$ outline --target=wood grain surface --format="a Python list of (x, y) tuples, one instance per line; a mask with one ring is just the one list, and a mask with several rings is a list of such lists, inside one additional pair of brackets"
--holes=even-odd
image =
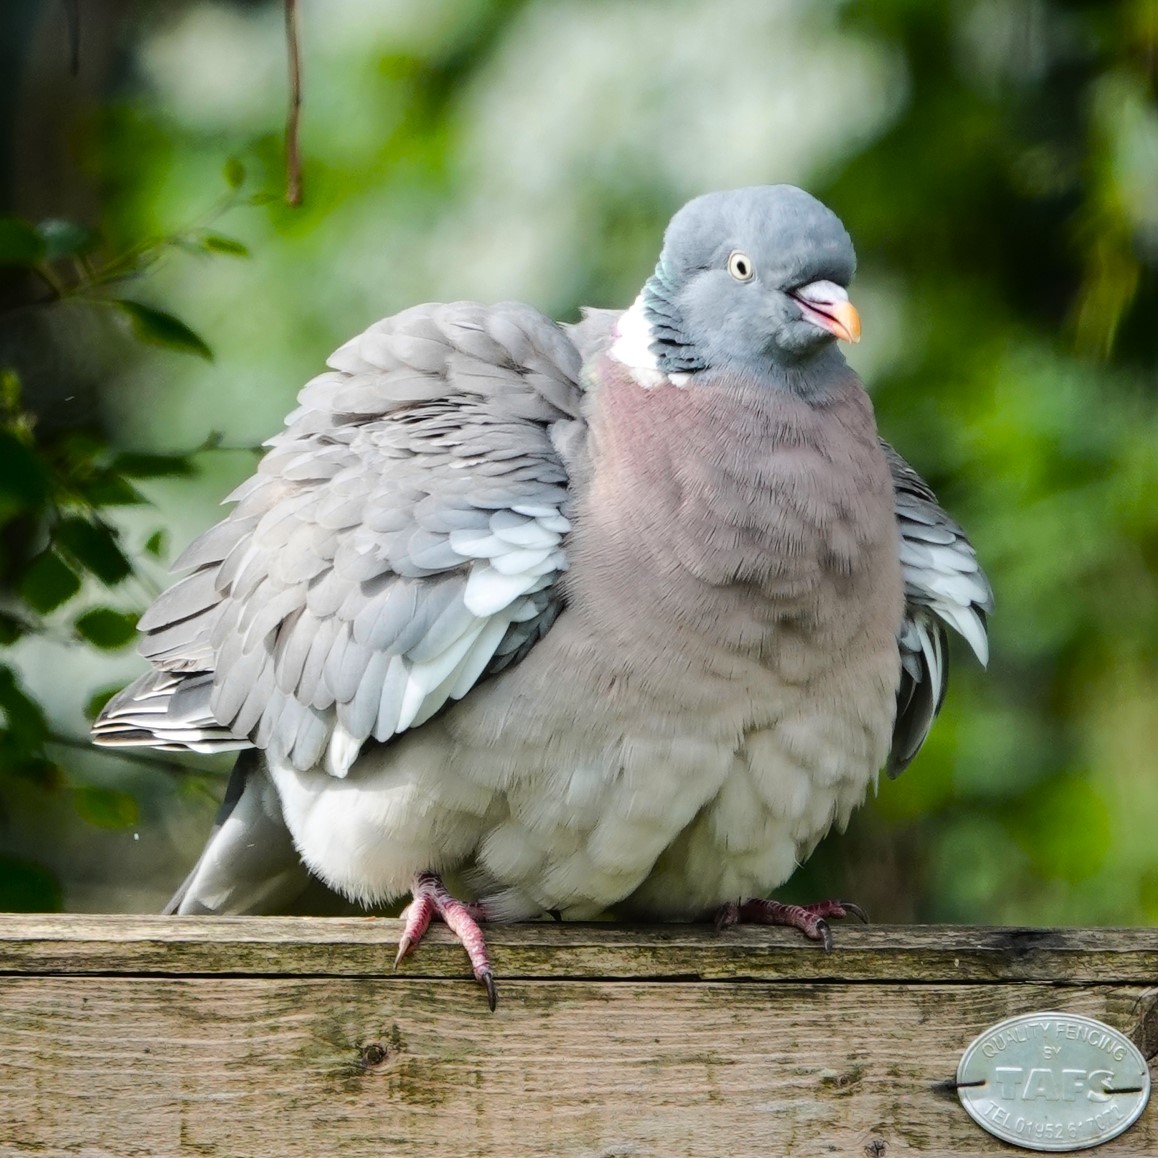
[[(1053, 1009), (1092, 1015), (1128, 1033), (1152, 1061), (1158, 1058), (1158, 931), (841, 927), (831, 955), (781, 930), (532, 925), (490, 931), (501, 1002), (491, 1015), (457, 945), (440, 928), (398, 975), (390, 973), (398, 922), (332, 918), (193, 919), (3, 916), (0, 927), (0, 1154), (18, 1156), (346, 1156), (653, 1158), (840, 1154), (853, 1156), (1015, 1154), (976, 1126), (943, 1084), (953, 1077), (962, 1048), (991, 1023), (1017, 1013)], [(1099, 1156), (1158, 1154), (1158, 1120), (1152, 1106), (1128, 1133), (1095, 1151)]]

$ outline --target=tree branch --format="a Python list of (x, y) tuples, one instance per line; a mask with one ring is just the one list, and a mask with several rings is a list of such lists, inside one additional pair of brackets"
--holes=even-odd
[(299, 206), (302, 201), (302, 180), (298, 136), (301, 100), (301, 65), (297, 26), (297, 13), (296, 0), (285, 0), (285, 20), (289, 59), (290, 99), (286, 130), (286, 160), (287, 172), (286, 201), (291, 206)]

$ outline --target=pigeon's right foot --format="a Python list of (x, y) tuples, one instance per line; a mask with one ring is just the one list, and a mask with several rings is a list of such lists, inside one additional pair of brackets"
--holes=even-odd
[(433, 918), (437, 915), (458, 938), (467, 952), (474, 976), (486, 989), (489, 1008), (494, 1012), (497, 1002), (497, 994), (484, 936), (479, 925), (486, 917), (481, 905), (459, 901), (450, 894), (437, 873), (425, 872), (417, 875), (412, 886), (412, 902), (404, 911), (405, 924), (395, 963), (395, 968), (417, 947)]
[(810, 939), (822, 942), (826, 951), (832, 950), (832, 937), (828, 919), (841, 919), (851, 914), (867, 924), (867, 913), (858, 905), (848, 901), (828, 900), (804, 906), (785, 904), (774, 900), (754, 898), (738, 904), (729, 902), (720, 907), (713, 920), (718, 931), (736, 924), (743, 923), (787, 926), (798, 929)]

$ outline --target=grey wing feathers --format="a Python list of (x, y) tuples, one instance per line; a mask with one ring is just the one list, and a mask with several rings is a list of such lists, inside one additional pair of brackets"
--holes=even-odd
[(190, 751), (209, 753), (239, 750), (249, 747), (249, 741), (221, 726), (210, 710), (213, 681), (212, 671), (154, 669), (114, 696), (106, 705), (92, 730), (95, 742), (125, 747), (149, 747), (167, 751)]
[(893, 478), (905, 591), (905, 616), (899, 638), (902, 667), (892, 748), (887, 767), (890, 776), (897, 776), (917, 754), (943, 701), (948, 679), (947, 626), (964, 636), (983, 665), (988, 661), (986, 618), (993, 608), (993, 591), (962, 528), (939, 506), (932, 490), (892, 447), (881, 441)]
[(343, 776), (369, 736), (382, 741), (427, 719), (449, 700), (461, 698), (480, 677), (518, 659), (547, 629), (560, 607), (554, 580), (564, 570), (568, 474), (552, 440), (553, 427), (579, 421), (579, 352), (559, 327), (529, 306), (457, 304), (419, 306), (373, 326), (332, 355), (329, 370), (308, 384), (255, 476), (234, 492), (232, 513), (193, 544), (177, 563), (195, 570), (159, 598), (142, 619), (143, 653), (156, 668), (112, 701), (93, 730), (97, 742), (214, 749), (254, 745), (300, 769), (320, 765)]

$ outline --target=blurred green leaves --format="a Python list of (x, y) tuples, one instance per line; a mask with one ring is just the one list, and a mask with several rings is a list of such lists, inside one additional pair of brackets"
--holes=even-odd
[(192, 329), (173, 315), (138, 302), (126, 299), (115, 299), (113, 304), (128, 318), (134, 332), (140, 341), (199, 356), (210, 361), (214, 360), (212, 350)]
[[(0, 360), (0, 649), (13, 649), (38, 635), (101, 653), (123, 649), (133, 642), (140, 605), (151, 585), (131, 559), (112, 511), (145, 503), (137, 482), (190, 477), (196, 472), (192, 454), (117, 451), (100, 425), (77, 428), (42, 421), (43, 415), (26, 399), (18, 373)], [(173, 234), (134, 242), (115, 252), (104, 246), (101, 229), (54, 217), (36, 223), (11, 216), (0, 218), (0, 267), (27, 273), (23, 281), (10, 279), (5, 308), (26, 317), (51, 313), (69, 302), (120, 314), (136, 343), (212, 360), (211, 347), (176, 315), (123, 293), (126, 284), (142, 281), (163, 254), (186, 254), (203, 258), (248, 256), (246, 245), (207, 226), (223, 212), (243, 200), (244, 169), (227, 167), (228, 192), (200, 221)], [(21, 783), (33, 783), (47, 793), (66, 796), (77, 816), (97, 828), (118, 830), (137, 825), (141, 810), (134, 795), (111, 786), (78, 782), (56, 756), (78, 741), (54, 731), (42, 706), (22, 682), (15, 664), (0, 661), (0, 815)], [(50, 869), (27, 859), (0, 856), (0, 907), (59, 909), (62, 889)], [(155, 558), (162, 554), (167, 536), (159, 529), (146, 539), (144, 553)], [(103, 702), (110, 694), (107, 689), (92, 698)]]
[(47, 219), (38, 224), (36, 231), (44, 242), (42, 259), (51, 262), (81, 256), (96, 249), (99, 240), (96, 234), (75, 222), (58, 219)]
[[(802, 900), (852, 891), (881, 917), (1028, 922), (1158, 920), (1158, 777), (1158, 184), (1158, 10), (1147, 0), (1046, 0), (1024, 3), (886, 0), (833, 8), (841, 27), (899, 62), (889, 118), (805, 179), (846, 221), (861, 259), (853, 296), (877, 290), (878, 317), (865, 310), (866, 349), (881, 326), (892, 344), (869, 383), (883, 432), (930, 480), (969, 532), (996, 587), (991, 670), (983, 674), (957, 649), (948, 704), (916, 764), (855, 818), (848, 838), (826, 841), (791, 886)], [(625, 304), (653, 263), (664, 220), (689, 190), (646, 166), (646, 140), (628, 157), (608, 151), (609, 131), (645, 92), (661, 140), (699, 190), (715, 182), (690, 147), (689, 114), (738, 146), (767, 134), (775, 116), (750, 124), (690, 76), (671, 92), (640, 71), (634, 49), (663, 6), (621, 6), (624, 34), (569, 74), (551, 67), (551, 91), (536, 91), (528, 63), (572, 6), (449, 3), (434, 20), (420, 2), (392, 5), (390, 24), (347, 5), (319, 6), (305, 43), (315, 54), (301, 142), (311, 169), (311, 203), (295, 214), (249, 183), (281, 180), (280, 105), (244, 82), (269, 33), (280, 76), (281, 26), (262, 5), (182, 5), (165, 35), (165, 70), (140, 53), (152, 89), (133, 77), (86, 144), (105, 197), (100, 221), (0, 219), (0, 267), (23, 272), (36, 308), (90, 298), (153, 358), (159, 348), (193, 356), (118, 393), (105, 383), (136, 443), (161, 448), (220, 423), (275, 422), (324, 352), (376, 318), (429, 296), (473, 294), (496, 270), (539, 287), (535, 303), (571, 317), (579, 304)], [(167, 553), (166, 533), (118, 534), (148, 492), (167, 486), (172, 511), (194, 494), (190, 457), (130, 453), (89, 432), (46, 433), (8, 375), (0, 434), (0, 642), (10, 646), (55, 630), (83, 649), (120, 648), (143, 599), (128, 542), (150, 559)], [(216, 36), (248, 63), (231, 74), (238, 106), (199, 98), (195, 82)], [(3, 745), (26, 774), (62, 780), (36, 721)], [(772, 140), (734, 183), (790, 179)], [(535, 171), (530, 152), (512, 166), (506, 133), (565, 160), (560, 172)], [(227, 209), (270, 204), (237, 239), (219, 219)], [(82, 795), (89, 817), (124, 823), (129, 810)], [(823, 46), (801, 40), (799, 58), (823, 60)], [(803, 72), (814, 93), (840, 78)], [(718, 5), (719, 50), (728, 49), (727, 19)], [(191, 33), (177, 50), (183, 13)]]
[[(68, 298), (110, 306), (125, 318), (138, 341), (213, 360), (212, 348), (186, 323), (169, 312), (111, 291), (142, 275), (166, 250), (177, 249), (197, 255), (224, 255), (239, 258), (251, 256), (248, 247), (240, 240), (200, 225), (133, 245), (123, 253), (102, 257), (99, 233), (70, 221), (49, 218), (37, 224), (10, 216), (0, 218), (0, 266), (24, 267), (37, 274), (50, 300)], [(205, 217), (212, 221), (241, 201), (238, 190), (245, 173), (229, 170), (230, 193)]]
[(43, 551), (29, 563), (19, 581), (19, 592), (22, 599), (33, 611), (42, 616), (47, 615), (77, 595), (81, 588), (81, 579), (78, 573), (68, 565), (58, 552), (50, 548)]
[(138, 615), (105, 607), (98, 607), (81, 614), (74, 622), (74, 628), (79, 635), (93, 645), (103, 650), (115, 650), (126, 646), (135, 639)]
[(15, 217), (0, 217), (0, 266), (34, 266), (45, 258), (46, 248), (44, 239), (32, 224)]
[(40, 509), (48, 498), (50, 484), (47, 470), (32, 448), (13, 430), (0, 428), (0, 519), (10, 518), (18, 513)]
[(65, 516), (55, 527), (54, 541), (74, 562), (108, 586), (114, 586), (132, 573), (132, 565), (119, 545), (117, 530), (98, 520), (81, 516)]
[[(137, 573), (123, 546), (118, 528), (106, 517), (106, 508), (144, 501), (129, 479), (188, 475), (194, 468), (185, 455), (118, 455), (98, 433), (60, 430), (42, 435), (36, 417), (24, 407), (19, 382), (11, 370), (0, 375), (0, 600), (0, 655), (30, 637), (53, 634), (58, 617), (70, 613), (73, 645), (105, 651), (126, 647), (134, 638), (137, 611), (103, 605), (84, 607), (95, 589), (115, 592)], [(50, 727), (45, 711), (23, 684), (13, 664), (0, 661), (0, 811), (19, 783), (31, 781), (48, 793), (61, 793), (71, 778), (54, 756), (60, 740)], [(62, 889), (48, 868), (23, 858), (0, 857), (0, 907), (59, 909)], [(77, 814), (89, 823), (106, 828), (135, 824), (139, 811), (133, 797), (112, 789), (76, 786), (70, 796)]]
[(236, 239), (218, 233), (206, 232), (199, 237), (198, 242), (205, 251), (239, 257), (250, 257), (249, 248)]
[[(1152, 4), (1056, 4), (1022, 5), (907, 5), (899, 2), (847, 7), (844, 18), (904, 46), (912, 85), (910, 102), (887, 133), (816, 188), (842, 215), (857, 244), (863, 277), (882, 268), (905, 295), (904, 359), (872, 383), (881, 428), (929, 479), (969, 532), (996, 587), (990, 671), (976, 677), (958, 651), (947, 706), (922, 755), (897, 783), (882, 788), (875, 813), (854, 820), (863, 847), (889, 843), (889, 825), (908, 824), (910, 877), (880, 885), (880, 895), (917, 892), (913, 915), (923, 919), (1098, 923), (1149, 919), (1140, 902), (1158, 867), (1158, 851), (1141, 836), (1158, 822), (1153, 780), (1156, 708), (1152, 672), (1158, 662), (1158, 300), (1158, 27)], [(835, 871), (840, 855), (824, 847), (820, 863)]]
[(26, 752), (30, 754), (39, 754), (40, 748), (48, 735), (47, 720), (41, 707), (24, 692), (11, 666), (0, 665), (0, 746), (10, 752)]
[(131, 828), (139, 822), (140, 812), (136, 799), (128, 793), (103, 787), (86, 785), (75, 788), (72, 795), (74, 806), (81, 817), (89, 823), (101, 828), (112, 829)]
[(63, 909), (63, 897), (60, 883), (51, 871), (33, 862), (20, 858), (0, 855), (0, 911), (13, 912), (55, 912)]
[(231, 189), (236, 190), (240, 189), (246, 180), (246, 170), (244, 164), (236, 157), (229, 157), (225, 163), (223, 170), (223, 176), (227, 186)]

